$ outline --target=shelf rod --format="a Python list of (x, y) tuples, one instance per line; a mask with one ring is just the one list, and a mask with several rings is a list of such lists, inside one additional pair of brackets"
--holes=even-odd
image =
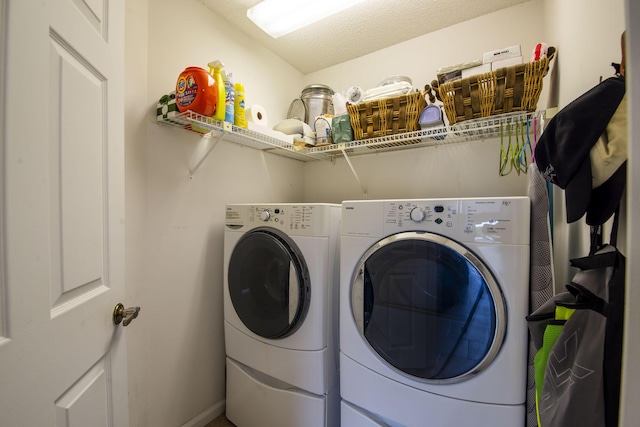
[(194, 176), (196, 172), (209, 155), (211, 152), (219, 143), (224, 137), (224, 133), (221, 133), (220, 137), (212, 143), (208, 150), (193, 168), (189, 170), (189, 174), (188, 178), (189, 180), (193, 180), (193, 176)]
[(344, 148), (341, 148), (342, 153), (353, 174), (361, 189), (363, 193), (365, 199), (368, 197), (366, 188), (362, 185), (361, 181), (358, 176), (358, 175), (349, 158)]

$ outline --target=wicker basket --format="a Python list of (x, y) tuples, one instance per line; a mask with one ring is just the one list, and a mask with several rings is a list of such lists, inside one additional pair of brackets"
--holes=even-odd
[(451, 125), (467, 120), (514, 112), (528, 112), (535, 111), (542, 88), (543, 78), (547, 73), (549, 62), (553, 56), (536, 61), (498, 69), (494, 71), (448, 82), (439, 85), (438, 92), (444, 105), (444, 110)]
[(418, 121), (422, 111), (427, 105), (424, 96), (419, 91), (405, 95), (369, 101), (347, 106), (351, 125), (353, 129), (355, 140), (378, 137), (414, 131), (420, 129)]

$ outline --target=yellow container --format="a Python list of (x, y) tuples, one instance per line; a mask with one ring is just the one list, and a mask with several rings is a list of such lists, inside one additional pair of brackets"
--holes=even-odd
[(225, 119), (225, 99), (226, 95), (225, 88), (225, 84), (222, 76), (221, 71), (224, 65), (221, 61), (217, 60), (209, 63), (210, 73), (213, 77), (217, 85), (217, 93), (218, 93), (215, 112), (214, 111), (213, 117), (215, 120), (224, 121)]
[(240, 83), (235, 83), (234, 88), (235, 93), (234, 106), (234, 125), (240, 127), (247, 128), (248, 125), (246, 120), (245, 113), (245, 97), (244, 86)]

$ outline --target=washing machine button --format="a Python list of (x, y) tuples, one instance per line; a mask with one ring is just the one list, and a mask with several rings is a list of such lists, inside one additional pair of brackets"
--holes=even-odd
[(271, 215), (269, 211), (267, 210), (263, 210), (260, 215), (260, 219), (264, 221), (268, 221), (269, 220)]

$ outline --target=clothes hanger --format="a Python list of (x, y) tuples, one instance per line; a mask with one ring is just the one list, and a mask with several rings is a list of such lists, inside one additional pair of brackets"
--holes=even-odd
[(521, 171), (520, 162), (520, 155), (523, 144), (521, 146), (520, 137), (520, 131), (521, 125), (520, 121), (515, 121), (515, 147), (513, 147), (512, 156), (511, 160), (513, 164), (513, 168), (519, 176)]
[(537, 120), (537, 116), (534, 116), (533, 121), (533, 136), (534, 134), (533, 146), (531, 150), (531, 162), (535, 164), (535, 145), (536, 147), (538, 141), (537, 132), (537, 126), (538, 128)]
[[(500, 125), (500, 152), (499, 175), (502, 176), (506, 176), (512, 171), (513, 167), (513, 163), (511, 160), (511, 124), (509, 121), (506, 125), (508, 136), (508, 144), (505, 151), (504, 140), (504, 125), (502, 122)], [(507, 171), (507, 165), (509, 165), (509, 169)]]
[[(531, 119), (524, 120), (521, 118), (513, 122), (509, 121), (505, 124), (501, 122), (500, 129), (500, 163), (499, 170), (500, 176), (505, 176), (511, 173), (514, 169), (518, 175), (521, 173), (527, 173), (529, 163), (533, 161), (533, 147), (530, 134), (531, 132)], [(534, 117), (534, 145), (537, 140), (536, 126)], [(505, 147), (505, 126), (507, 134), (508, 142)], [(513, 137), (515, 137), (515, 145), (513, 142)]]
[(527, 173), (528, 169), (527, 152), (527, 147), (529, 152), (529, 158), (533, 157), (532, 156), (532, 146), (530, 136), (530, 119), (527, 119), (526, 122), (521, 124), (522, 137), (523, 143), (519, 153), (519, 166), (524, 173)]
[[(529, 117), (526, 122), (526, 148), (528, 148), (529, 156), (530, 161), (529, 164), (533, 161), (533, 148), (530, 136), (531, 136), (531, 120)], [(523, 150), (525, 158), (525, 163), (526, 163), (526, 151), (524, 148)], [(526, 164), (525, 165), (528, 170), (528, 164)]]

